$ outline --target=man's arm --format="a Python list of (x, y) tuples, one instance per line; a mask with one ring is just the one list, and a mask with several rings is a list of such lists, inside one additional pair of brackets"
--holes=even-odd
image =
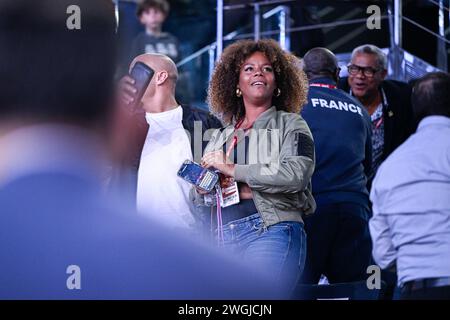
[(385, 214), (380, 213), (379, 208), (379, 203), (380, 199), (378, 195), (375, 186), (371, 193), (371, 199), (373, 203), (373, 216), (369, 222), (369, 227), (373, 245), (372, 255), (375, 261), (382, 269), (386, 269), (395, 264), (397, 257), (397, 252), (393, 245), (391, 232), (387, 217)]
[(397, 253), (392, 243), (390, 234), (389, 227), (386, 220), (386, 216), (378, 214), (376, 216), (375, 213), (369, 222), (369, 226), (370, 232), (372, 238), (373, 248), (372, 253), (375, 261), (382, 269), (386, 269), (392, 266), (395, 262), (397, 258)]

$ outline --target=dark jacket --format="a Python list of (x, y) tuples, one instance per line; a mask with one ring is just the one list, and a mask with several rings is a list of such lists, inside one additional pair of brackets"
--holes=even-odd
[[(341, 90), (330, 87), (322, 87), (310, 86), (308, 96), (308, 104), (304, 106), (301, 114), (310, 128), (313, 135), (316, 151), (316, 165), (312, 180), (313, 194), (318, 206), (333, 203), (348, 202), (357, 203), (368, 208), (369, 196), (366, 187), (367, 180), (370, 175), (372, 164), (372, 133), (370, 117), (364, 107), (353, 97)], [(324, 85), (336, 85), (331, 78), (320, 78), (309, 82)]]
[[(386, 95), (387, 105), (384, 106), (383, 113), (383, 120), (385, 128), (384, 137), (384, 149), (382, 159), (383, 161), (415, 131), (415, 127), (411, 103), (411, 87), (406, 83), (393, 80), (385, 80), (381, 83), (380, 90), (382, 89)], [(350, 92), (350, 88), (348, 84), (347, 77), (340, 79), (339, 88), (347, 92)]]

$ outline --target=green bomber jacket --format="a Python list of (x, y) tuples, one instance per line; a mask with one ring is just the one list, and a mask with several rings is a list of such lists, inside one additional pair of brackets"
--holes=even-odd
[[(315, 165), (315, 155), (313, 138), (308, 126), (303, 118), (298, 114), (279, 111), (275, 107), (271, 107), (259, 116), (248, 133), (249, 139), (247, 158), (249, 164), (235, 164), (235, 181), (247, 183), (251, 189), (255, 205), (266, 227), (285, 221), (303, 222), (302, 215), (307, 215), (315, 212), (316, 206), (311, 190), (311, 178)], [(210, 141), (206, 147), (204, 153), (223, 149), (224, 146), (232, 141), (235, 131), (234, 126), (231, 125), (223, 129), (217, 129), (212, 132)], [(198, 204), (203, 203), (203, 197), (193, 190), (191, 199)], [(244, 141), (242, 130), (238, 130), (237, 150)]]

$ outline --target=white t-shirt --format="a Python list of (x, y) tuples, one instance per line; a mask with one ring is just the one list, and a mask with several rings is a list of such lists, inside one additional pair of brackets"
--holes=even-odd
[(138, 174), (137, 199), (137, 208), (140, 213), (159, 220), (175, 228), (192, 228), (194, 221), (193, 211), (194, 209), (189, 197), (190, 184), (177, 176), (177, 172), (184, 161), (193, 158), (189, 140), (185, 130), (182, 125), (183, 110), (179, 105), (177, 108), (161, 113), (146, 113), (146, 119), (149, 125), (148, 132), (141, 156)]

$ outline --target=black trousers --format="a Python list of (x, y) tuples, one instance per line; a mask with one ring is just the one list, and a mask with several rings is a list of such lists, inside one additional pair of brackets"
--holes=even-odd
[(331, 283), (351, 282), (355, 281), (366, 280), (369, 274), (366, 273), (368, 265), (373, 264), (371, 252), (372, 248), (368, 225), (368, 221), (370, 213), (368, 208), (354, 203), (339, 203), (318, 207), (315, 213), (305, 219), (305, 228), (307, 235), (307, 255), (305, 268), (300, 283), (311, 284), (317, 284), (320, 278), (321, 274), (325, 275)]
[(400, 298), (402, 300), (450, 300), (450, 286), (444, 286), (440, 287), (431, 287), (414, 290), (402, 290)]

